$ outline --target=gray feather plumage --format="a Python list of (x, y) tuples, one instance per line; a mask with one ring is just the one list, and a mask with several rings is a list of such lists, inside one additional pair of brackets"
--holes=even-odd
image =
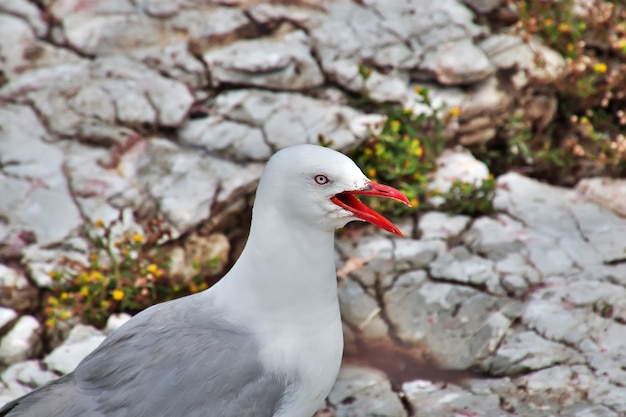
[(74, 372), (41, 387), (31, 393), (8, 404), (0, 412), (0, 417), (69, 417), (80, 416), (107, 417), (173, 416), (270, 417), (280, 406), (280, 402), (290, 381), (264, 373), (258, 358), (258, 347), (254, 338), (242, 329), (237, 329), (208, 307), (206, 301), (195, 295), (154, 306), (141, 313), (112, 334), (93, 352), (82, 361)]

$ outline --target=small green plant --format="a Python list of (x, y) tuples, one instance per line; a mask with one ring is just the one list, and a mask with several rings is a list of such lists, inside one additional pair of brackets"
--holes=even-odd
[(488, 214), (493, 211), (493, 201), (495, 194), (495, 178), (490, 174), (487, 178), (482, 180), (479, 184), (474, 184), (458, 181), (454, 181), (448, 191), (442, 195), (444, 202), (436, 209), (453, 214), (463, 214), (473, 216)]
[[(428, 89), (417, 86), (415, 92), (419, 100), (430, 111), (419, 114), (407, 109), (392, 105), (378, 104), (380, 110), (385, 112), (387, 119), (380, 134), (372, 136), (352, 152), (352, 156), (370, 179), (397, 187), (411, 200), (411, 208), (389, 203), (387, 200), (368, 199), (369, 206), (395, 216), (406, 214), (420, 208), (433, 208), (426, 202), (433, 193), (429, 188), (429, 176), (436, 168), (436, 161), (443, 151), (447, 143), (444, 131), (446, 124), (452, 118), (458, 116), (460, 110), (456, 107), (448, 110), (442, 106), (435, 106), (430, 98)], [(477, 188), (467, 183), (462, 189), (471, 189), (467, 196), (480, 198), (480, 201), (462, 202), (456, 198), (456, 193), (441, 195), (446, 200), (445, 209), (455, 212), (478, 213), (477, 207), (483, 207), (487, 213), (494, 193), (484, 192), (489, 186), (493, 187), (493, 181), (488, 181)], [(370, 73), (360, 66), (359, 71), (365, 82)]]
[(170, 235), (170, 231), (159, 218), (148, 222), (145, 234), (125, 232), (120, 239), (113, 241), (113, 229), (118, 220), (106, 226), (102, 221), (95, 222), (95, 229), (91, 236), (92, 249), (89, 254), (90, 264), (87, 266), (67, 259), (63, 260), (64, 267), (62, 271), (52, 271), (50, 275), (54, 283), (52, 293), (47, 297), (45, 311), (47, 327), (55, 327), (59, 321), (65, 321), (77, 316), (84, 322), (102, 325), (113, 312), (127, 312), (134, 313), (155, 303), (164, 301), (206, 289), (207, 285), (203, 278), (204, 274), (219, 263), (219, 260), (210, 260), (203, 265), (198, 261), (194, 261), (194, 267), (198, 273), (191, 281), (185, 281), (182, 277), (170, 275), (170, 258), (158, 246), (158, 242)]
[[(513, 132), (504, 151), (506, 159), (518, 166), (522, 165), (528, 173), (561, 184), (573, 184), (580, 176), (599, 175), (613, 175), (620, 176), (626, 174), (626, 139), (624, 133), (626, 129), (626, 16), (625, 3), (600, 0), (581, 2), (571, 0), (517, 1), (520, 19), (514, 30), (527, 39), (538, 37), (566, 58), (565, 74), (552, 85), (558, 99), (558, 113), (556, 119), (542, 132), (535, 132), (531, 126), (515, 126), (519, 121), (512, 119), (508, 130)], [(516, 150), (519, 154), (509, 153)]]
[(484, 144), (475, 150), (476, 155), (488, 165), (494, 172), (504, 172), (509, 170), (513, 167), (526, 167), (525, 171), (542, 178), (558, 177), (563, 180), (573, 168), (574, 162), (570, 150), (556, 145), (554, 141), (548, 140), (545, 136), (551, 136), (555, 126), (550, 125), (544, 135), (535, 135), (532, 130), (531, 123), (519, 115), (513, 115), (500, 133), (505, 139), (503, 146), (499, 148)]
[[(396, 106), (383, 106), (386, 112), (387, 119), (380, 134), (369, 138), (362, 146), (353, 151), (352, 156), (371, 180), (391, 185), (401, 190), (410, 200), (414, 208), (419, 206), (420, 202), (424, 200), (428, 192), (428, 184), (427, 175), (436, 168), (436, 160), (443, 150), (446, 140), (443, 134), (444, 122), (440, 116), (443, 109), (433, 107), (429, 97), (427, 89), (418, 89), (417, 92), (422, 102), (432, 109), (432, 114), (417, 114), (409, 109), (403, 109)], [(405, 213), (408, 209), (382, 200), (371, 199), (368, 203), (374, 207), (397, 215)], [(425, 132), (432, 132), (430, 139), (424, 137)]]

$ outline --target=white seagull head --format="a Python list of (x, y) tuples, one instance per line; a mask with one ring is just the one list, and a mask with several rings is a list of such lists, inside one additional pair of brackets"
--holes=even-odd
[[(329, 231), (342, 227), (347, 223), (354, 220), (366, 221), (402, 237), (401, 232), (391, 222), (362, 203), (355, 195), (370, 195), (394, 199), (410, 205), (408, 199), (399, 191), (394, 188), (370, 181), (350, 158), (332, 149), (314, 145), (297, 145), (280, 150), (269, 160), (259, 185), (255, 206), (277, 211), (283, 216)], [(258, 204), (262, 199), (264, 204)]]

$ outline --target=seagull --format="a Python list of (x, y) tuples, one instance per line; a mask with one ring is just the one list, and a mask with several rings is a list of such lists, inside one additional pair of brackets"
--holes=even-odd
[(397, 189), (370, 181), (350, 158), (329, 148), (306, 144), (281, 149), (270, 158), (258, 185), (249, 237), (241, 256), (228, 273), (214, 286), (200, 293), (155, 305), (139, 313), (111, 334), (70, 373), (7, 404), (0, 411), (0, 417), (79, 417), (174, 417), (310, 417), (322, 406), (338, 374), (343, 350), (343, 341), (334, 262), (334, 230), (353, 220), (366, 221), (401, 237), (401, 231), (388, 220), (365, 205), (355, 196), (364, 195), (385, 197), (409, 204), (408, 199)]

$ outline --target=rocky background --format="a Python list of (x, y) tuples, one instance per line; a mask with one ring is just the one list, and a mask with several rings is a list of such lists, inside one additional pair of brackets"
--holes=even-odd
[[(534, 41), (526, 41), (483, 24), (486, 17), (506, 25), (515, 10), (499, 0), (309, 1), (284, 2), (172, 0), (3, 0), (0, 9), (0, 405), (68, 371), (129, 316), (113, 315), (103, 330), (77, 323), (53, 335), (39, 319), (43, 300), (62, 259), (88, 264), (89, 230), (122, 218), (118, 232), (142, 232), (142, 221), (160, 214), (171, 231), (170, 245), (177, 247), (178, 266), (188, 264), (199, 255), (233, 261), (245, 237), (252, 195), (266, 159), (276, 150), (295, 143), (317, 143), (320, 136), (334, 139), (333, 147), (346, 151), (382, 127), (385, 118), (349, 106), (351, 96), (364, 90), (376, 101), (398, 103), (417, 112), (424, 111), (414, 87), (427, 85), (434, 101), (461, 110), (447, 133), (452, 140), (465, 146), (491, 140), (510, 113), (520, 111), (538, 127), (553, 118), (557, 101), (542, 87), (563, 70), (562, 56)], [(521, 416), (614, 417), (626, 415), (626, 224), (626, 185), (601, 179), (585, 180), (576, 190), (553, 187), (511, 172), (497, 179), (496, 215), (476, 218), (430, 212), (403, 222), (404, 240), (368, 229), (350, 229), (337, 240), (337, 265), (346, 338), (346, 363), (321, 415), (354, 416)], [(455, 178), (478, 181), (489, 174), (485, 166), (461, 150), (444, 153), (436, 179), (441, 185)], [(374, 69), (366, 81), (358, 73), (362, 62)]]

